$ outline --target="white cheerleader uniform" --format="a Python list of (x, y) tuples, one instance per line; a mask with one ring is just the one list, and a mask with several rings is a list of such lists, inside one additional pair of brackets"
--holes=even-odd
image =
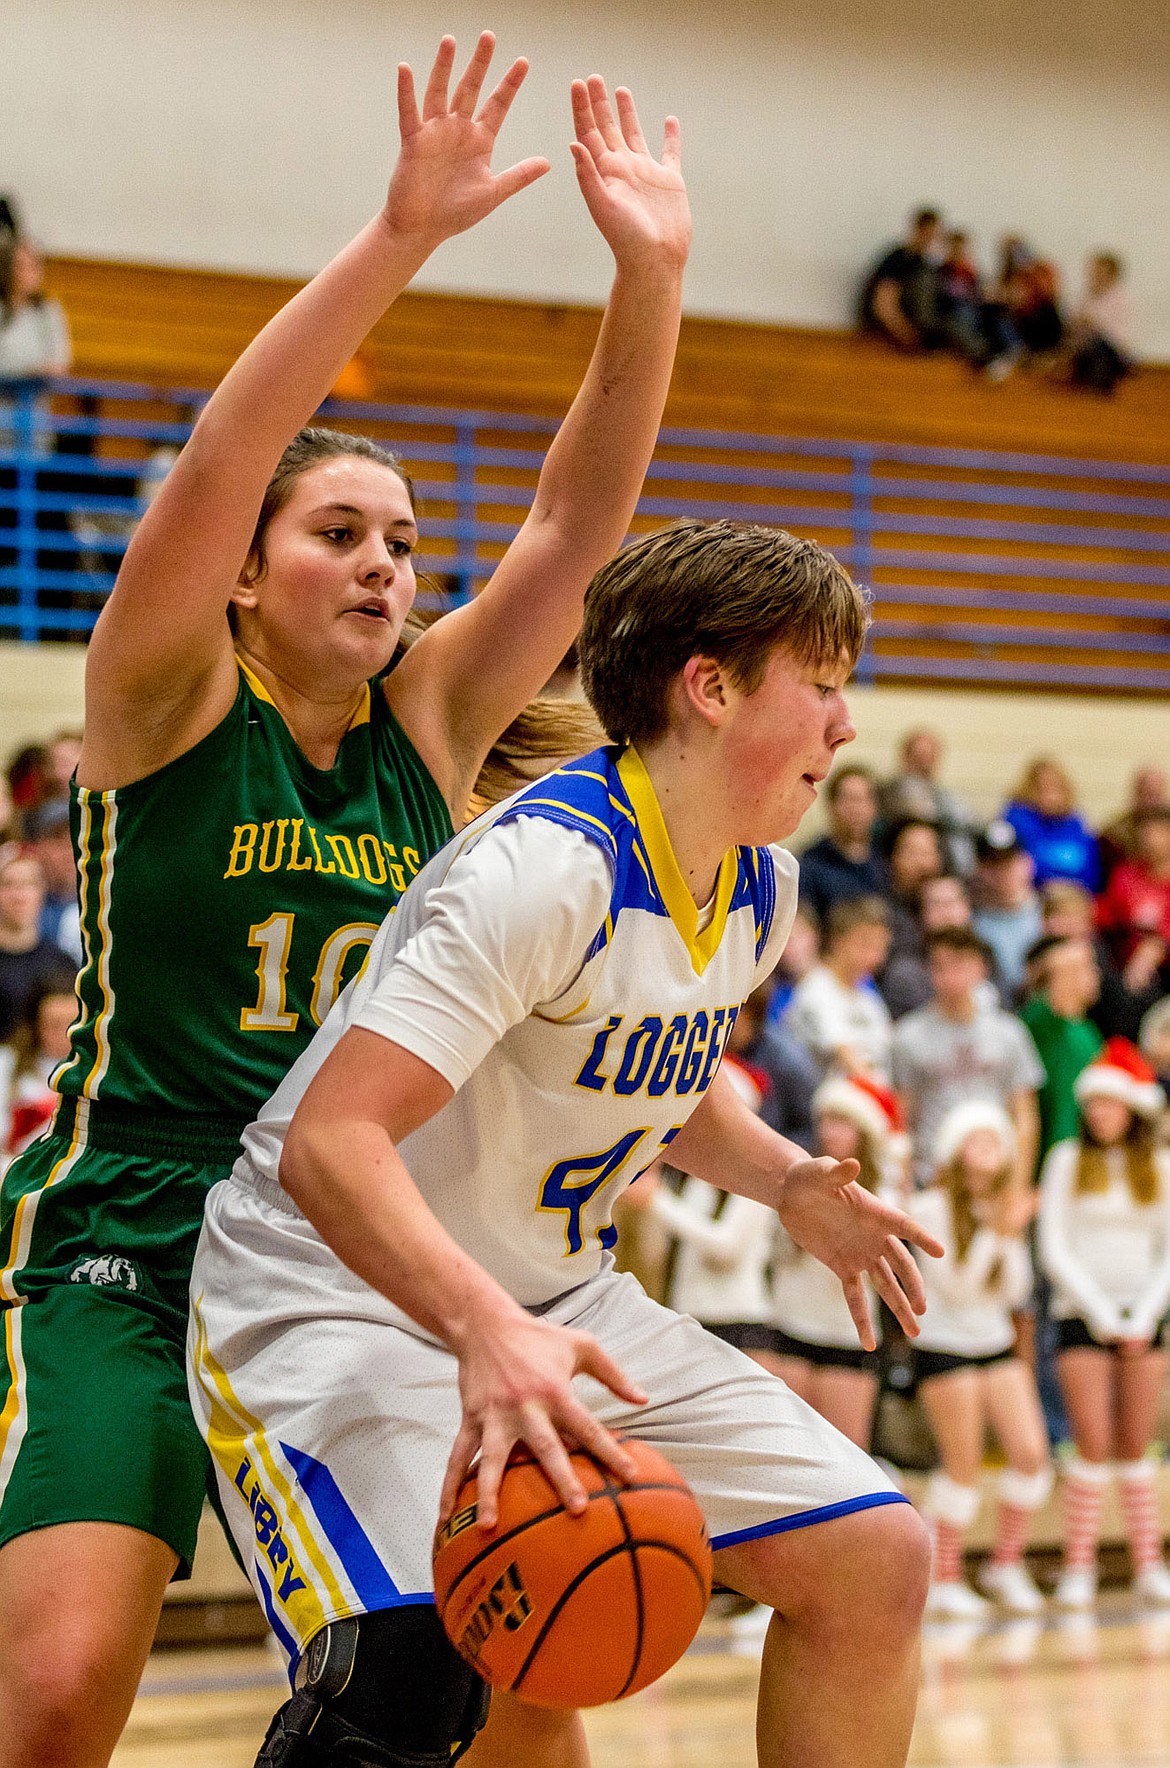
[(913, 1194), (906, 1207), (916, 1220), (944, 1245), (943, 1257), (919, 1259), (926, 1296), (926, 1310), (919, 1320), (920, 1334), (914, 1342), (919, 1380), (966, 1366), (983, 1366), (1015, 1355), (1014, 1310), (1023, 1306), (1032, 1292), (1033, 1274), (1028, 1247), (1022, 1237), (1004, 1236), (985, 1225), (977, 1226), (963, 1258), (959, 1257), (950, 1196), (940, 1184)]
[(1070, 1139), (1051, 1148), (1041, 1171), (1038, 1243), (1040, 1261), (1053, 1287), (1051, 1314), (1061, 1325), (1062, 1347), (1087, 1343), (1105, 1346), (1127, 1338), (1154, 1338), (1170, 1305), (1170, 1150), (1155, 1152), (1159, 1181), (1158, 1197), (1147, 1206), (1135, 1201), (1127, 1179), (1125, 1151), (1117, 1147), (1105, 1150), (1110, 1183), (1105, 1191), (1077, 1193), (1074, 1182), (1081, 1144)]
[(522, 1304), (556, 1322), (591, 1332), (651, 1399), (637, 1408), (584, 1379), (579, 1392), (607, 1427), (633, 1432), (660, 1447), (692, 1484), (717, 1548), (901, 1498), (871, 1460), (747, 1357), (647, 1298), (634, 1279), (614, 1272), (612, 1202), (628, 1182), (667, 1148), (712, 1081), (740, 1002), (774, 968), (796, 909), (796, 864), (783, 849), (734, 849), (725, 854), (705, 927), (677, 867), (651, 783), (635, 751), (601, 750), (534, 784), (466, 829), (429, 862), (374, 939), (367, 964), (253, 1125), (231, 1178), (212, 1188), (192, 1278), (191, 1398), (214, 1458), (227, 1520), (276, 1634), (292, 1660), (331, 1619), (432, 1598), (430, 1551), (441, 1483), (461, 1414), (453, 1353), (343, 1265), (280, 1186), (279, 1163), (289, 1122), (311, 1079), (348, 1027), (361, 1026), (418, 1055), (456, 1088), (452, 1100), (401, 1145), (401, 1154), (430, 1209), (457, 1241)]

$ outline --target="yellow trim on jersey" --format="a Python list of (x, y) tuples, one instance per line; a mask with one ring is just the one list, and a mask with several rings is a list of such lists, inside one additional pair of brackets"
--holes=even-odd
[(592, 825), (603, 833), (611, 846), (616, 851), (616, 842), (612, 832), (605, 823), (576, 806), (554, 798), (530, 798), (525, 796), (516, 808), (521, 814), (530, 805), (541, 805), (565, 811), (575, 818)]
[(730, 848), (723, 856), (717, 877), (714, 911), (710, 923), (699, 932), (699, 910), (680, 872), (652, 782), (639, 755), (631, 744), (618, 760), (618, 773), (636, 814), (639, 832), (646, 847), (658, 891), (676, 929), (687, 948), (696, 974), (702, 974), (721, 944), (738, 874), (738, 849)]
[[(116, 792), (78, 788), (80, 869), (79, 874), (79, 910), (85, 960), (79, 982), (79, 989), (92, 968), (96, 976), (102, 1004), (93, 1021), (94, 1060), (81, 1088), (81, 1097), (88, 1099), (95, 1097), (110, 1063), (109, 1025), (115, 1005), (110, 975), (112, 880), (116, 843), (117, 803)], [(96, 922), (97, 930), (96, 950), (91, 934), (90, 877), (95, 805), (102, 811), (98, 849), (99, 875)], [(77, 1058), (69, 1058), (70, 1067)]]
[(25, 1299), (15, 1288), (15, 1276), (27, 1261), (39, 1199), (81, 1155), (85, 1148), (89, 1106), (84, 1100), (79, 1099), (70, 1143), (63, 1156), (54, 1164), (44, 1185), (21, 1196), (15, 1207), (7, 1261), (0, 1273), (0, 1300), (19, 1304)]
[(211, 1407), (213, 1421), (208, 1434), (209, 1448), (233, 1487), (241, 1451), (260, 1462), (271, 1488), (270, 1500), (279, 1499), (283, 1513), (281, 1521), (295, 1531), (304, 1549), (298, 1563), (302, 1571), (310, 1569), (318, 1586), (306, 1585), (322, 1611), (301, 1639), (304, 1644), (326, 1620), (343, 1618), (359, 1611), (359, 1606), (346, 1598), (329, 1556), (332, 1550), (310, 1509), (296, 1502), (291, 1484), (272, 1453), (263, 1424), (243, 1404), (233, 1390), (229, 1377), (210, 1350), (198, 1299), (193, 1299), (192, 1310), (196, 1331), (195, 1366), (200, 1385)]
[(23, 1307), (13, 1306), (6, 1309), (4, 1341), (9, 1384), (3, 1410), (0, 1414), (0, 1501), (6, 1491), (27, 1429), (26, 1376), (21, 1343)]
[[(272, 706), (279, 712), (280, 710), (271, 694), (257, 675), (237, 653), (236, 659), (237, 665), (255, 696), (264, 703)], [(347, 726), (347, 732), (371, 720), (371, 694), (368, 682), (363, 685), (362, 693), (357, 706)]]

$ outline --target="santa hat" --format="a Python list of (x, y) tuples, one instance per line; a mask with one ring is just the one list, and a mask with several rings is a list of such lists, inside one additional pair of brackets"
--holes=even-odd
[(906, 1127), (900, 1100), (896, 1094), (873, 1079), (860, 1076), (832, 1075), (820, 1085), (813, 1096), (812, 1105), (814, 1114), (833, 1113), (844, 1117), (871, 1136), (880, 1149), (905, 1145)]
[(1116, 1036), (1108, 1039), (1100, 1054), (1083, 1070), (1074, 1083), (1074, 1094), (1080, 1105), (1094, 1097), (1107, 1097), (1119, 1100), (1136, 1114), (1149, 1118), (1157, 1116), (1165, 1103), (1165, 1096), (1157, 1081), (1153, 1070), (1137, 1048), (1126, 1039)]
[(1016, 1148), (1016, 1134), (1011, 1120), (1001, 1106), (992, 1099), (972, 1099), (956, 1104), (945, 1113), (936, 1130), (934, 1146), (934, 1159), (938, 1167), (945, 1167), (958, 1156), (968, 1137), (978, 1131), (989, 1130), (997, 1134), (1006, 1161), (1013, 1159)]

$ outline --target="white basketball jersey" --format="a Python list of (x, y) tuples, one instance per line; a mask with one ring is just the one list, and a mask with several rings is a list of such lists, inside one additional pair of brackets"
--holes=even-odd
[(338, 1040), (353, 1025), (378, 1033), (435, 1067), (456, 1090), (452, 1100), (401, 1145), (401, 1153), (426, 1202), (449, 1233), (522, 1304), (540, 1305), (594, 1276), (611, 1258), (613, 1200), (673, 1139), (712, 1082), (741, 1002), (774, 966), (787, 939), (796, 904), (797, 863), (783, 848), (736, 848), (725, 854), (707, 915), (698, 912), (677, 866), (651, 782), (635, 750), (605, 748), (571, 763), (487, 813), (445, 846), (420, 873), (373, 941), (368, 962), (245, 1136), (236, 1178), (276, 1180), (285, 1133), (300, 1097)]

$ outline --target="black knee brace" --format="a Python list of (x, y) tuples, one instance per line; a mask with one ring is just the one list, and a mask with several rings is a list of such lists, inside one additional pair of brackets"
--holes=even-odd
[(274, 1717), (255, 1768), (449, 1768), (470, 1746), (488, 1715), (488, 1689), (449, 1643), (432, 1604), (409, 1604), (333, 1623), (313, 1638), (299, 1665), (294, 1695)]

